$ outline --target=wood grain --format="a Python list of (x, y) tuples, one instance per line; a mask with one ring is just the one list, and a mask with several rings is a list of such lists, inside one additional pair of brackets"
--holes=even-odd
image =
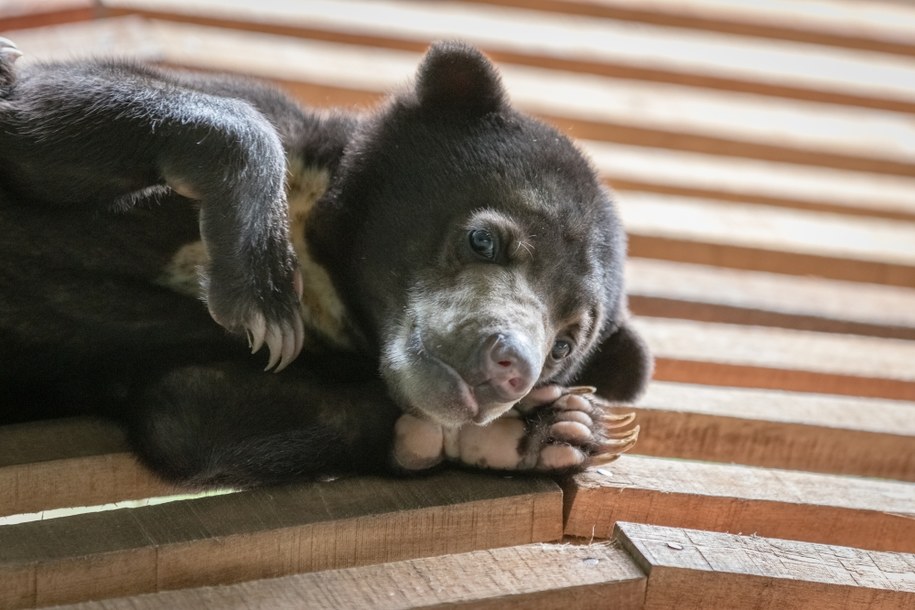
[(723, 386), (751, 387), (915, 401), (915, 344), (909, 341), (771, 328), (642, 317), (633, 322), (646, 338), (656, 357), (655, 379)]
[(915, 486), (911, 483), (732, 465), (628, 455), (611, 465), (577, 475), (565, 484), (566, 534), (586, 539), (610, 537), (614, 523), (622, 521), (758, 535), (882, 550), (915, 552)]
[(906, 609), (915, 604), (915, 555), (874, 551), (761, 537), (679, 529), (634, 523), (617, 523), (615, 536), (649, 575), (644, 609), (729, 607), (734, 608), (857, 608)]
[(224, 586), (192, 589), (68, 606), (68, 610), (102, 610), (169, 608), (175, 610), (203, 608), (344, 608), (358, 610), (455, 607), (492, 609), (511, 608), (549, 609), (568, 605), (625, 610), (641, 609), (645, 593), (645, 577), (628, 553), (610, 544), (597, 544), (586, 546), (539, 544), (496, 549), (355, 568), (348, 568)]
[(915, 403), (873, 399), (750, 389), (713, 387), (655, 381), (639, 401), (637, 412), (641, 432), (639, 442), (633, 450), (636, 454), (736, 463), (757, 466), (915, 481)]
[(451, 472), (404, 481), (364, 478), (267, 489), (144, 507), (0, 527), (0, 608), (19, 608), (262, 578), (302, 572), (553, 540), (561, 538), (561, 492), (553, 482), (537, 478), (511, 479)]

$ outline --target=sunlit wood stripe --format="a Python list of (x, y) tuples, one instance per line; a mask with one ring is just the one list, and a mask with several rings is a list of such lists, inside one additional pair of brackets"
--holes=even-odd
[(565, 493), (566, 535), (590, 539), (610, 538), (615, 522), (626, 521), (791, 539), (890, 551), (915, 552), (915, 487), (911, 483), (734, 465), (627, 455), (610, 465), (573, 476), (564, 486)]
[(753, 389), (731, 388), (654, 381), (638, 402), (637, 419), (641, 432), (639, 441), (633, 450), (636, 454), (745, 464), (757, 466), (887, 478), (915, 482), (915, 403), (854, 397)]
[(0, 35), (7, 30), (59, 24), (92, 19), (98, 14), (98, 3), (93, 0), (4, 0), (0, 5)]

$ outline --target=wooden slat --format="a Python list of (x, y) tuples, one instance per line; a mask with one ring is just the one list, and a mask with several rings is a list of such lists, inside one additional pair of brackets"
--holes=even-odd
[(611, 465), (577, 475), (565, 484), (566, 534), (586, 539), (610, 537), (614, 523), (623, 521), (767, 536), (891, 551), (915, 552), (915, 486), (910, 483), (733, 465), (627, 455)]
[(769, 328), (642, 317), (635, 319), (635, 324), (646, 337), (657, 359), (655, 379), (725, 386), (750, 387), (851, 395), (915, 401), (915, 343), (909, 341)]
[(915, 339), (915, 290), (908, 288), (730, 269), (650, 259), (630, 258), (627, 263), (626, 276), (630, 307), (636, 315), (689, 319), (699, 321), (765, 326), (911, 340)]
[(613, 188), (622, 192), (625, 199), (627, 191), (644, 191), (742, 203), (751, 202), (783, 207), (915, 221), (915, 179), (767, 161), (734, 158), (706, 154), (593, 141), (579, 141)]
[(224, 495), (127, 510), (117, 510), (0, 527), (0, 607), (15, 608), (248, 580), (294, 573), (553, 540), (562, 537), (561, 492), (553, 482), (536, 478), (508, 478), (447, 472), (433, 476), (407, 480), (361, 478)]
[(3, 0), (0, 4), (0, 33), (8, 30), (66, 23), (91, 19), (96, 15), (97, 9), (95, 0)]
[(639, 401), (638, 422), (641, 428), (640, 441), (633, 450), (636, 454), (738, 463), (758, 466), (889, 478), (915, 482), (915, 403), (823, 395), (701, 386), (655, 381)]
[(342, 608), (359, 610), (456, 607), (490, 609), (514, 608), (549, 609), (568, 606), (630, 610), (641, 610), (645, 593), (645, 576), (628, 553), (613, 545), (604, 543), (585, 546), (543, 544), (520, 546), (353, 568), (340, 569), (226, 586), (165, 592), (126, 599), (118, 599), (67, 606), (67, 610), (138, 610), (160, 608), (175, 610), (206, 608)]
[[(546, 118), (577, 137), (817, 165), (892, 174), (915, 175), (915, 152), (909, 143), (915, 139), (915, 128), (905, 115), (889, 112), (693, 89), (674, 85), (650, 84), (520, 66), (503, 66), (502, 73), (513, 98), (523, 107)], [(414, 74), (418, 54), (380, 49), (367, 53), (362, 48), (244, 32), (233, 32), (177, 24), (151, 23), (148, 42), (156, 41), (167, 62), (202, 69), (244, 72), (308, 87), (292, 91), (313, 104), (369, 102)], [(41, 43), (20, 46), (26, 51), (37, 55)], [(82, 53), (92, 49), (76, 47)], [(109, 21), (104, 27), (117, 27)]]
[(618, 207), (630, 236), (630, 254), (634, 256), (798, 275), (812, 275), (834, 279), (915, 287), (915, 223), (852, 217), (734, 203), (726, 204), (714, 201), (646, 193), (630, 193), (620, 199)]
[(915, 27), (915, 10), (901, 2), (886, 1), (826, 0), (768, 0), (764, 2), (738, 2), (728, 0), (466, 0), (472, 2), (508, 6), (519, 6), (556, 13), (639, 21), (648, 23), (839, 46), (915, 55), (915, 45), (910, 34)]
[(855, 608), (906, 609), (915, 606), (915, 555), (881, 552), (768, 538), (669, 528), (633, 523), (618, 523), (615, 536), (649, 575), (644, 610), (679, 608)]
[(841, 55), (828, 48), (709, 33), (697, 34), (680, 29), (648, 26), (633, 28), (630, 23), (573, 16), (546, 16), (542, 12), (478, 6), (471, 11), (461, 2), (411, 3), (400, 1), (315, 1), (293, 5), (283, 0), (266, 0), (254, 6), (243, 0), (105, 0), (115, 14), (135, 14), (226, 27), (249, 29), (343, 43), (420, 51), (434, 39), (464, 39), (486, 50), (496, 61), (608, 76), (683, 84), (906, 111), (915, 111), (915, 68), (907, 60), (848, 51)]
[(130, 499), (174, 494), (179, 491), (173, 486), (163, 483), (138, 463), (129, 450), (122, 429), (111, 423), (85, 418), (76, 418), (0, 427), (0, 516), (34, 512), (63, 507), (96, 505)]

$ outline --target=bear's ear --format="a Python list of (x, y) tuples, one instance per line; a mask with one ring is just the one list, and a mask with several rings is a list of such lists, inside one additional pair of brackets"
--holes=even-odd
[(456, 42), (437, 42), (431, 46), (419, 67), (416, 82), (416, 93), (422, 106), (438, 111), (452, 111), (468, 115), (481, 114), (497, 110), (503, 105), (505, 96), (499, 75), (490, 61), (477, 49), (464, 43)]
[(623, 323), (603, 341), (592, 356), (590, 361), (576, 377), (581, 384), (597, 387), (597, 395), (614, 402), (634, 402), (645, 388), (653, 372), (653, 360), (646, 343), (627, 321)]

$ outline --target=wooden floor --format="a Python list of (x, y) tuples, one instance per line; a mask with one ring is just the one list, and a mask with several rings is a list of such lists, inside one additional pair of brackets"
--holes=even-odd
[(632, 308), (658, 359), (656, 380), (640, 404), (641, 440), (631, 456), (565, 481), (448, 473), (413, 481), (356, 479), (181, 499), (135, 464), (118, 429), (88, 419), (0, 428), (0, 609), (76, 603), (83, 608), (401, 608), (448, 605), (487, 608), (915, 608), (915, 5), (901, 1), (541, 0), (306, 2), (267, 0), (38, 0), (0, 0), (0, 34), (14, 39), (26, 55), (22, 61), (107, 53), (188, 67), (248, 73), (277, 81), (308, 105), (369, 104), (408, 79), (429, 40), (461, 37), (477, 44), (501, 64), (513, 100), (575, 136), (616, 190), (630, 237), (629, 285)]

